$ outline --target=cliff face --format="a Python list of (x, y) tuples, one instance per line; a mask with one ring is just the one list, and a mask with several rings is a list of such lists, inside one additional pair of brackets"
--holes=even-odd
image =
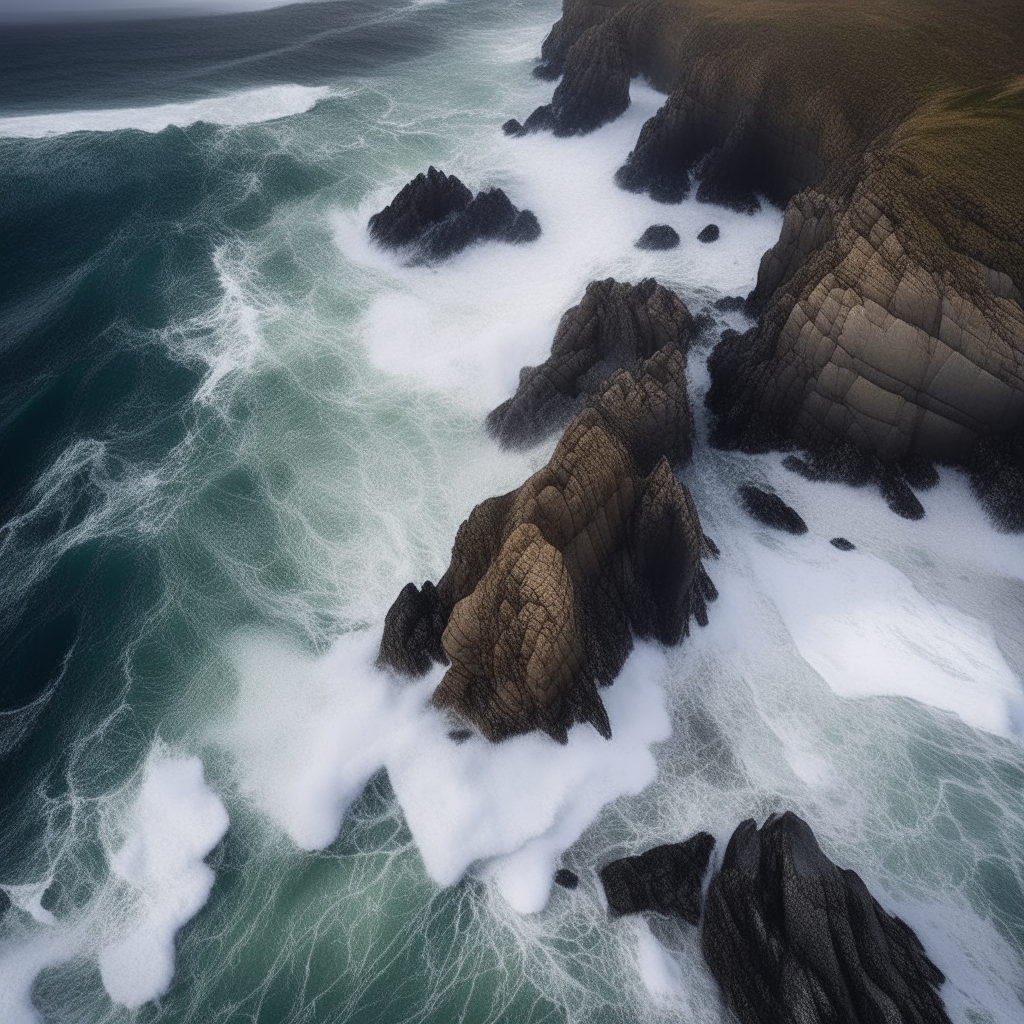
[[(1014, 435), (1024, 422), (1024, 77), (1024, 6), (1002, 0), (899, 0), (893, 4), (866, 0), (634, 0), (622, 3), (568, 1), (544, 48), (545, 68), (566, 70), (555, 96), (564, 107), (584, 107), (606, 62), (607, 40), (618, 39), (626, 68), (670, 93), (664, 107), (645, 126), (617, 178), (621, 186), (673, 203), (696, 187), (697, 198), (749, 211), (765, 199), (787, 209), (781, 238), (764, 259), (747, 309), (759, 322), (748, 334), (727, 337), (711, 361), (712, 385), (707, 402), (717, 417), (716, 441), (753, 450), (797, 445), (817, 452), (846, 444), (885, 464), (921, 457), (993, 466), (972, 453), (981, 441)], [(1002, 445), (1010, 468), (978, 493), (1012, 492), (1014, 445)]]

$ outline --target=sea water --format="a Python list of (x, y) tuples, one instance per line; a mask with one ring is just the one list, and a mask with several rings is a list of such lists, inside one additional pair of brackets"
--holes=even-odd
[[(360, 3), (355, 0), (212, 18), (9, 29), (0, 112), (0, 353), (0, 621), (3, 633), (0, 717), (0, 1018), (4, 1021), (725, 1021), (694, 927), (660, 918), (609, 920), (596, 870), (609, 860), (708, 829), (723, 846), (739, 821), (790, 807), (805, 817), (834, 861), (859, 872), (885, 907), (911, 923), (948, 979), (942, 993), (954, 1021), (1011, 1022), (1024, 1014), (1024, 540), (994, 530), (959, 472), (943, 468), (919, 523), (897, 519), (874, 490), (807, 482), (782, 468), (781, 458), (710, 450), (702, 401), (710, 340), (690, 352), (689, 379), (698, 435), (694, 460), (680, 472), (723, 556), (707, 565), (720, 593), (708, 624), (671, 650), (640, 643), (605, 697), (614, 737), (577, 725), (564, 747), (537, 733), (494, 746), (477, 737), (455, 744), (446, 719), (426, 704), (443, 668), (409, 683), (373, 666), (385, 612), (403, 585), (443, 574), (457, 526), (480, 499), (514, 488), (548, 459), (555, 437), (527, 452), (503, 452), (483, 431), (485, 413), (513, 393), (520, 368), (545, 359), (559, 318), (593, 279), (658, 277), (699, 313), (721, 296), (745, 294), (782, 224), (777, 209), (746, 216), (689, 201), (670, 207), (617, 190), (611, 177), (664, 97), (635, 80), (627, 114), (586, 138), (503, 137), (499, 125), (549, 99), (552, 87), (529, 74), (558, 6), (549, 2)], [(369, 244), (365, 221), (431, 163), (536, 212), (543, 235), (529, 246), (477, 245), (438, 267), (409, 267)], [(804, 537), (776, 534), (749, 519), (735, 500), (741, 482), (777, 490), (809, 523)], [(671, 252), (641, 252), (632, 245), (650, 223), (671, 223), (683, 242)], [(574, 892), (551, 886), (560, 865), (581, 876)], [(695, 239), (709, 221), (722, 229), (712, 246)], [(745, 327), (741, 314), (717, 314), (720, 326)], [(838, 534), (857, 544), (849, 553), (828, 545)]]

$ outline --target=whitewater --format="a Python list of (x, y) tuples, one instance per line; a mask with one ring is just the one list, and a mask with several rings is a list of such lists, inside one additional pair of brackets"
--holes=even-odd
[[(458, 525), (481, 499), (513, 489), (547, 461), (557, 438), (524, 452), (502, 451), (483, 429), (485, 414), (515, 391), (520, 368), (546, 359), (559, 318), (596, 278), (656, 279), (723, 328), (749, 324), (712, 303), (752, 289), (761, 255), (779, 237), (781, 210), (745, 215), (689, 201), (669, 207), (615, 188), (613, 174), (664, 97), (634, 80), (627, 114), (585, 138), (504, 137), (499, 125), (549, 99), (552, 87), (529, 74), (558, 6), (469, 2), (400, 5), (375, 30), (380, 67), (265, 81), (241, 70), (226, 88), (108, 106), (0, 110), (1, 216), (16, 244), (4, 259), (3, 354), (11, 369), (0, 418), (7, 477), (0, 507), (0, 610), (6, 687), (0, 717), (0, 1020), (5, 1021), (728, 1021), (691, 925), (660, 919), (609, 919), (596, 869), (613, 859), (707, 830), (718, 839), (713, 864), (739, 821), (790, 808), (807, 819), (831, 859), (858, 872), (885, 908), (908, 921), (948, 980), (941, 992), (953, 1020), (999, 1024), (1024, 1018), (1024, 541), (994, 529), (960, 472), (942, 467), (919, 523), (897, 518), (874, 489), (807, 481), (783, 468), (782, 457), (712, 450), (703, 404), (711, 337), (691, 349), (688, 373), (698, 442), (681, 475), (722, 558), (707, 564), (721, 597), (678, 648), (639, 643), (605, 699), (613, 740), (576, 725), (564, 747), (537, 733), (493, 745), (475, 735), (460, 743), (427, 700), (444, 671), (405, 681), (374, 666), (385, 613), (403, 585), (443, 574)], [(478, 244), (439, 266), (407, 266), (369, 243), (366, 220), (431, 163), (536, 212), (543, 234), (530, 245)], [(735, 497), (741, 483), (771, 488), (803, 515), (810, 532), (791, 538), (750, 520)], [(683, 243), (667, 253), (635, 250), (637, 237), (654, 223), (672, 224)], [(580, 875), (575, 891), (552, 884), (560, 866)], [(711, 221), (722, 230), (712, 246), (695, 237)]]

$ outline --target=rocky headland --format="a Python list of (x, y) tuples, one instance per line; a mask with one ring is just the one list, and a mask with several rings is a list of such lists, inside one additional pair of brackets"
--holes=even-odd
[(933, 461), (957, 464), (970, 471), (976, 492), (1001, 524), (1020, 530), (1024, 521), (1024, 176), (1024, 7), (1012, 0), (898, 0), (783, 0), (770, 4), (717, 0), (566, 0), (561, 17), (543, 44), (541, 69), (548, 78), (562, 74), (552, 100), (513, 131), (549, 128), (559, 135), (591, 130), (627, 108), (629, 79), (641, 75), (669, 95), (663, 107), (644, 127), (617, 177), (620, 185), (666, 202), (678, 202), (696, 186), (697, 199), (751, 211), (764, 200), (786, 209), (781, 238), (765, 256), (745, 310), (757, 322), (748, 332), (728, 334), (712, 357), (708, 405), (715, 417), (714, 443), (750, 451), (802, 448), (808, 475), (879, 484), (894, 510), (913, 518), (924, 512), (912, 491), (934, 477), (920, 466)]
[[(587, 296), (612, 296), (614, 308), (646, 309), (649, 301), (668, 315), (659, 334), (648, 320), (621, 321), (618, 343), (599, 329), (587, 333), (590, 354), (614, 367), (585, 405), (569, 422), (547, 465), (516, 490), (480, 503), (457, 531), (450, 566), (438, 584), (406, 585), (386, 617), (378, 662), (406, 674), (422, 674), (437, 660), (450, 666), (431, 699), (494, 741), (537, 729), (564, 743), (573, 724), (588, 721), (606, 738), (611, 728), (597, 687), (613, 683), (637, 637), (674, 645), (687, 633), (690, 618), (707, 623), (706, 603), (718, 595), (701, 562), (715, 547), (705, 539), (693, 500), (672, 469), (690, 458), (692, 422), (687, 396), (685, 343), (690, 314), (679, 300), (650, 280), (634, 288), (607, 281), (590, 286)], [(532, 409), (546, 429), (552, 422), (546, 402), (524, 402), (520, 423), (528, 423)], [(587, 299), (561, 322), (578, 323)]]

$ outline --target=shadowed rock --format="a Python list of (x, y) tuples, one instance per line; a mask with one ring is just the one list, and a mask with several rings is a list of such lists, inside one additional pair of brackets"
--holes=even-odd
[(561, 868), (556, 871), (554, 878), (555, 883), (565, 888), (572, 890), (576, 889), (579, 884), (579, 878), (575, 872), (565, 868)]
[(1024, 532), (1024, 430), (1015, 434), (1000, 439), (990, 438), (980, 441), (971, 454), (968, 466), (970, 472), (972, 489), (1000, 527), (1009, 531)]
[(370, 218), (368, 227), (371, 237), (384, 248), (410, 250), (412, 262), (426, 262), (445, 259), (477, 241), (499, 240), (515, 244), (532, 241), (540, 236), (540, 226), (534, 214), (528, 210), (518, 211), (501, 189), (493, 189), (473, 197), (469, 189), (456, 177), (430, 167), (426, 174), (421, 173), (401, 190), (389, 206)]
[(714, 301), (714, 307), (721, 311), (742, 311), (745, 307), (745, 299), (740, 296), (727, 296)]
[(677, 247), (680, 242), (680, 235), (669, 225), (660, 224), (651, 226), (646, 229), (635, 244), (636, 248), (644, 250), (667, 250)]
[(718, 226), (712, 223), (701, 230), (697, 236), (698, 240), (703, 243), (709, 243), (717, 241), (720, 236), (720, 230)]
[(950, 1024), (937, 990), (945, 980), (941, 971), (930, 961), (915, 933), (899, 918), (891, 916), (875, 901), (856, 872), (838, 868), (820, 849), (809, 826), (791, 812), (769, 818), (759, 832), (753, 819), (741, 823), (730, 840), (720, 869), (710, 883), (704, 909), (702, 953), (728, 1005), (742, 1024), (824, 1024), (838, 1021), (860, 1024), (888, 1021), (906, 1024)]
[(809, 531), (806, 524), (797, 512), (776, 495), (762, 490), (751, 485), (742, 485), (738, 490), (744, 507), (751, 516), (767, 526), (799, 536)]
[[(436, 587), (402, 590), (400, 611), (388, 614), (379, 662), (405, 672), (437, 658), (438, 644), (449, 667), (431, 701), (471, 722), (492, 742), (538, 728), (562, 743), (574, 722), (589, 722), (605, 737), (611, 728), (597, 686), (612, 683), (632, 648), (634, 635), (674, 645), (686, 634), (691, 611), (706, 621), (706, 602), (715, 591), (700, 562), (706, 546), (689, 491), (679, 484), (670, 466), (689, 453), (691, 431), (682, 354), (670, 344), (632, 371), (616, 370), (590, 405), (571, 421), (547, 465), (516, 490), (478, 505), (458, 530), (449, 568)], [(451, 609), (439, 634), (442, 612)], [(413, 622), (418, 607), (424, 616)]]
[[(487, 415), (487, 429), (506, 447), (525, 447), (536, 443), (578, 413), (616, 368), (633, 368), (657, 351), (671, 345), (678, 351), (669, 363), (682, 380), (685, 374), (686, 353), (694, 333), (694, 321), (684, 303), (672, 292), (649, 278), (634, 286), (609, 279), (589, 284), (582, 302), (565, 313), (559, 324), (548, 360), (539, 366), (523, 368), (515, 395)], [(689, 458), (689, 430), (683, 447), (670, 457), (675, 464)], [(689, 421), (689, 408), (684, 389), (676, 398), (681, 405), (683, 418)]]
[(685, 842), (658, 846), (638, 856), (622, 858), (605, 865), (599, 872), (612, 917), (645, 911), (653, 911), (670, 916), (677, 916), (691, 924), (697, 924), (701, 908), (702, 882), (715, 841), (709, 833), (699, 832)]
[(855, 545), (847, 539), (842, 537), (835, 537), (830, 540), (830, 544), (839, 550), (846, 552), (855, 549)]

